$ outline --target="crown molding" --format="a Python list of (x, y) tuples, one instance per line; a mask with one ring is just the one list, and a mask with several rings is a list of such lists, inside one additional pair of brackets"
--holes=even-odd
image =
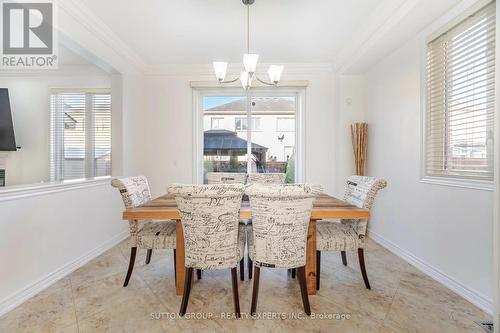
[(21, 77), (25, 78), (32, 77), (50, 77), (73, 76), (109, 76), (109, 73), (108, 73), (96, 66), (92, 65), (59, 65), (58, 69), (40, 69), (36, 70), (32, 69), (4, 70), (0, 70), (0, 77)]
[[(150, 76), (206, 76), (210, 78), (214, 77), (212, 64), (166, 64), (164, 65), (151, 65), (147, 66), (144, 74)], [(294, 74), (299, 75), (304, 75), (318, 73), (333, 72), (333, 66), (329, 63), (284, 63), (285, 68), (284, 75)], [(227, 76), (232, 77), (239, 76), (240, 72), (243, 67), (243, 64), (231, 63), (228, 66)], [(257, 73), (261, 76), (267, 76), (267, 67), (271, 64), (259, 63)]]
[(379, 41), (415, 7), (421, 0), (382, 0), (379, 5), (370, 15), (363, 25), (354, 34), (347, 45), (342, 48), (334, 63), (334, 70), (339, 73), (345, 73), (349, 68), (355, 64)]
[(146, 67), (146, 63), (142, 60), (140, 56), (124, 42), (101, 20), (79, 0), (55, 0), (60, 14), (62, 9), (71, 16), (76, 22), (82, 26), (95, 37), (102, 41), (106, 45), (117, 55), (122, 58), (139, 72), (143, 72)]

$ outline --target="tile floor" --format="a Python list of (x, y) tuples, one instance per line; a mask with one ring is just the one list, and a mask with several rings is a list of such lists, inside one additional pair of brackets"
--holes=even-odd
[[(108, 251), (0, 318), (0, 332), (196, 332), (251, 332), (255, 331), (290, 332), (433, 332), (484, 332), (473, 321), (490, 319), (490, 316), (439, 283), (433, 280), (371, 240), (367, 240), (366, 261), (372, 290), (365, 289), (359, 270), (357, 259), (353, 254), (348, 256), (348, 267), (342, 265), (339, 253), (322, 253), (321, 289), (317, 295), (310, 297), (312, 311), (316, 316), (338, 314), (343, 315), (343, 319), (324, 319), (299, 318), (304, 316), (298, 283), (283, 270), (262, 269), (258, 308), (261, 318), (221, 319), (233, 312), (230, 271), (204, 271), (202, 280), (195, 280), (188, 308), (189, 319), (174, 317), (180, 308), (181, 297), (174, 294), (173, 251), (155, 251), (150, 265), (144, 265), (145, 251), (139, 252), (133, 276), (127, 289), (122, 287), (127, 265), (129, 247), (126, 241)], [(248, 315), (251, 299), (251, 282), (247, 279), (239, 285), (240, 300), (243, 316)], [(280, 319), (265, 319), (264, 315), (271, 316), (279, 313), (297, 318)]]

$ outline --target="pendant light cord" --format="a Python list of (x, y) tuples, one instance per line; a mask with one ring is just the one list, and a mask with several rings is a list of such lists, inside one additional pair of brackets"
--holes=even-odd
[(250, 4), (247, 3), (247, 38), (247, 53), (250, 54)]

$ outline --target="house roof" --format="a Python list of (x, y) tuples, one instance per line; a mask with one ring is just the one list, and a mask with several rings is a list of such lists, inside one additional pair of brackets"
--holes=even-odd
[[(259, 97), (251, 99), (253, 103), (252, 110), (255, 111), (295, 111), (295, 102), (292, 98), (278, 97)], [(228, 103), (213, 107), (204, 111), (245, 111), (247, 102), (246, 98), (242, 98)]]
[[(224, 155), (228, 155), (229, 151), (230, 151), (238, 155), (242, 155), (246, 154), (247, 150), (247, 140), (238, 137), (236, 133), (228, 130), (218, 129), (208, 130), (204, 132), (204, 153), (206, 154), (215, 153), (221, 151)], [(261, 153), (266, 152), (268, 148), (252, 142), (252, 150)]]

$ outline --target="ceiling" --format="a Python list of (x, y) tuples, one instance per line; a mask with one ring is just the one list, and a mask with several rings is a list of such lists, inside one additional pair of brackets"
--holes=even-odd
[[(257, 0), (251, 7), (251, 52), (260, 54), (259, 63), (336, 63), (349, 60), (366, 41), (359, 36), (363, 35), (368, 38), (390, 20), (399, 19), (390, 32), (386, 30), (384, 42), (373, 46), (378, 52), (366, 52), (371, 57), (379, 57), (400, 44), (455, 5), (460, 0), (269, 0)], [(220, 60), (231, 62), (241, 62), (242, 54), (246, 52), (246, 9), (240, 0), (150, 0), (146, 1), (128, 0), (81, 0), (84, 5), (104, 23), (148, 65), (177, 64), (200, 64)], [(404, 12), (404, 9), (419, 8), (418, 20), (412, 19), (412, 10)], [(392, 33), (391, 38), (386, 37)]]

